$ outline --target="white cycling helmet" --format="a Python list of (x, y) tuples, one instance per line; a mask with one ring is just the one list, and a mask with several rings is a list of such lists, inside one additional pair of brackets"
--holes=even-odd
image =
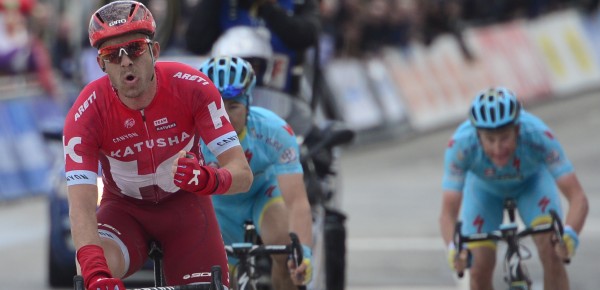
[(225, 31), (213, 45), (211, 53), (211, 57), (228, 56), (242, 57), (252, 64), (257, 77), (257, 85), (261, 85), (269, 83), (273, 68), (273, 52), (270, 40), (270, 33), (265, 27), (235, 26)]

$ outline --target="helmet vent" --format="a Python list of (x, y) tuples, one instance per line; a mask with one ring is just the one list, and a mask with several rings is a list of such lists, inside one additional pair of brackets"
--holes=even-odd
[(130, 8), (129, 16), (130, 18), (133, 14), (135, 10), (135, 6), (133, 3)]
[(247, 70), (243, 70), (241, 71), (241, 75), (240, 79), (245, 80), (248, 74), (248, 71)]
[(494, 110), (491, 106), (489, 109), (489, 116), (491, 120), (491, 122), (495, 122), (496, 118), (494, 117), (496, 117), (494, 113)]
[(95, 15), (96, 15), (97, 19), (101, 21), (103, 23), (105, 23), (105, 20), (101, 17), (100, 13), (97, 12)]
[(485, 107), (481, 106), (483, 107), (480, 107), (480, 114), (481, 118), (484, 122), (487, 121), (486, 115), (485, 112)]

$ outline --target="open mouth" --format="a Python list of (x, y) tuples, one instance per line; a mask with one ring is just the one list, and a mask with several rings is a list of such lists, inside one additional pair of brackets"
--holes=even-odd
[(126, 73), (124, 77), (124, 81), (127, 83), (131, 83), (136, 81), (137, 77), (134, 74), (130, 73)]
[(509, 157), (507, 156), (495, 156), (491, 158), (496, 165), (502, 166), (506, 165), (508, 163), (509, 159)]

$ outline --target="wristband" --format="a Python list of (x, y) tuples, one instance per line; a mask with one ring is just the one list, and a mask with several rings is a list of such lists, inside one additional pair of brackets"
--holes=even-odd
[(562, 238), (567, 248), (570, 257), (574, 255), (579, 243), (579, 239), (578, 235), (574, 229), (570, 226), (565, 224), (563, 236)]
[(205, 175), (209, 176), (206, 186), (201, 190), (194, 193), (201, 195), (207, 195), (216, 194), (218, 195), (226, 193), (230, 188), (232, 183), (232, 176), (229, 170), (222, 168), (216, 168), (209, 166), (201, 166), (200, 169), (203, 170)]
[(76, 256), (79, 263), (86, 288), (89, 288), (91, 282), (95, 281), (101, 278), (112, 278), (107, 262), (104, 256), (104, 251), (100, 246), (91, 244), (92, 245), (86, 245), (80, 248), (77, 252)]
[(218, 180), (218, 183), (216, 188), (214, 192), (214, 194), (223, 194), (227, 192), (231, 188), (232, 182), (232, 175), (230, 171), (228, 169), (224, 168), (218, 168), (220, 169), (216, 169), (216, 180)]
[(302, 245), (303, 253), (303, 258), (312, 259), (312, 252), (311, 248), (306, 245)]

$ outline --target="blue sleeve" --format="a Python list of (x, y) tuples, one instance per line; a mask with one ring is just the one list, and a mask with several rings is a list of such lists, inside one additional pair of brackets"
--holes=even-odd
[(268, 123), (269, 129), (268, 146), (268, 153), (273, 163), (273, 168), (277, 175), (284, 174), (288, 174), (303, 173), (302, 167), (300, 161), (300, 152), (296, 137), (290, 125), (273, 113), (269, 115)]
[(574, 171), (572, 164), (565, 154), (559, 141), (558, 141), (550, 130), (546, 130), (538, 137), (543, 145), (541, 145), (545, 148), (543, 157), (544, 159), (543, 161), (547, 167), (554, 178), (557, 179), (562, 176), (566, 174), (570, 173)]
[(444, 173), (442, 181), (442, 186), (443, 190), (450, 190), (455, 191), (462, 192), (466, 175), (467, 169), (467, 163), (466, 158), (459, 142), (455, 139), (451, 139), (445, 152), (444, 163)]

